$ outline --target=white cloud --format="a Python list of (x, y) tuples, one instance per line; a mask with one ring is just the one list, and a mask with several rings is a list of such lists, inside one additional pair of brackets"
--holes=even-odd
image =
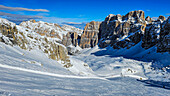
[(22, 21), (26, 21), (32, 19), (42, 19), (43, 17), (44, 16), (40, 16), (34, 15), (35, 16), (25, 15), (12, 14), (10, 13), (0, 12), (0, 17), (6, 18), (7, 19), (17, 24), (21, 23)]
[(5, 10), (18, 11), (31, 11), (44, 12), (49, 12), (49, 10), (45, 9), (31, 9), (19, 7), (10, 7), (2, 5), (0, 5), (0, 10)]

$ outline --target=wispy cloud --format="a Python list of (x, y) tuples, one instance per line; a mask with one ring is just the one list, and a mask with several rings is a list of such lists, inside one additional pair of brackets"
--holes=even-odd
[(18, 11), (31, 11), (44, 12), (49, 12), (49, 10), (45, 9), (31, 9), (19, 7), (10, 7), (2, 5), (0, 5), (0, 10), (5, 10)]
[(52, 17), (43, 17), (42, 19), (38, 19), (45, 22), (54, 23), (59, 23), (60, 24), (64, 22), (77, 22), (77, 21), (81, 22), (88, 21), (87, 18), (66, 18)]
[(0, 16), (15, 17), (16, 18), (43, 18), (43, 16), (36, 16), (24, 15), (14, 14), (2, 12), (0, 12)]
[[(64, 22), (78, 22), (76, 21), (82, 22), (87, 21), (87, 18), (66, 18), (52, 17), (48, 17), (40, 16), (38, 16), (43, 14), (41, 14), (32, 16), (28, 15), (24, 15), (14, 14), (2, 12), (0, 12), (0, 17), (5, 18), (17, 24), (19, 24), (23, 21), (27, 21), (31, 19), (36, 19), (38, 21), (42, 21), (52, 23), (59, 23), (60, 24)], [(44, 13), (43, 15), (45, 15)], [(46, 15), (48, 15), (47, 13)]]
[(148, 9), (145, 11), (149, 12), (152, 11)]
[(50, 14), (42, 12), (40, 13), (35, 14), (39, 16), (44, 16), (45, 17), (50, 15)]
[(166, 13), (165, 15), (170, 15), (170, 13)]
[(21, 23), (22, 21), (26, 21), (32, 19), (42, 19), (43, 17), (44, 16), (40, 16), (34, 15), (36, 16), (24, 15), (14, 14), (2, 12), (0, 12), (0, 17), (6, 18), (7, 19), (17, 24)]
[(86, 15), (81, 14), (79, 15), (77, 16), (79, 17), (84, 17)]

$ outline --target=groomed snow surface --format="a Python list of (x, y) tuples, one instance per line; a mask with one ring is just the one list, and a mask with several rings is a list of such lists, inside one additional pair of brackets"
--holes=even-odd
[[(169, 73), (165, 70), (154, 69), (158, 61), (149, 61), (149, 59), (157, 58), (161, 59), (159, 54), (154, 53), (147, 55), (146, 54), (154, 50), (154, 48), (144, 51), (138, 48), (138, 52), (136, 51), (121, 51), (121, 54), (116, 53), (117, 51), (110, 48), (106, 49), (101, 49), (96, 46), (96, 47), (89, 49), (85, 49), (81, 50), (80, 54), (74, 56), (70, 56), (73, 67), (69, 68), (64, 68), (62, 64), (54, 60), (49, 59), (44, 53), (36, 49), (31, 51), (23, 50), (16, 46), (11, 46), (0, 42), (0, 96), (76, 96), (104, 96), (102, 95), (113, 96), (168, 96), (170, 92), (170, 77)], [(138, 58), (143, 56), (143, 59), (137, 60), (130, 58), (127, 54), (131, 55), (131, 57)], [(168, 65), (169, 61), (164, 60), (158, 62), (163, 64)], [(169, 57), (169, 53), (160, 54), (166, 59)], [(156, 57), (152, 56), (155, 55)], [(148, 61), (145, 60), (148, 59)]]

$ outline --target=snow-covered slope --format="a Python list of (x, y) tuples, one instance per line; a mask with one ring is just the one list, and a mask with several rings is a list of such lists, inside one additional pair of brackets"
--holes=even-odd
[(30, 50), (32, 51), (21, 49), (21, 48), (17, 46), (13, 46), (7, 45), (1, 42), (0, 43), (0, 64), (16, 67), (28, 69), (33, 70), (47, 72), (62, 74), (64, 75), (65, 74), (72, 74), (72, 73), (68, 71), (63, 71), (65, 70), (67, 70), (62, 67), (62, 66), (63, 65), (58, 62), (55, 61), (57, 60), (53, 60), (49, 58), (48, 57), (48, 56), (40, 50), (36, 49), (34, 50)]
[[(41, 35), (42, 36), (50, 38), (55, 38), (56, 42), (60, 43), (66, 46), (66, 47), (73, 45), (74, 45), (75, 46), (70, 47), (71, 49), (71, 51), (69, 50), (68, 49), (69, 54), (72, 50), (72, 53), (74, 53), (74, 50), (72, 49), (76, 49), (76, 51), (78, 50), (76, 46), (78, 45), (78, 40), (76, 39), (79, 39), (83, 31), (84, 30), (82, 30), (78, 28), (72, 27), (74, 26), (64, 25), (61, 27), (57, 24), (44, 22), (40, 21), (36, 22), (35, 20), (29, 20), (31, 21), (22, 22), (19, 26), (27, 30), (25, 31), (29, 31), (28, 30), (35, 32)], [(76, 40), (75, 42), (74, 41), (75, 40)], [(73, 42), (75, 43), (74, 44), (73, 43)], [(70, 40), (71, 39), (73, 40)]]
[[(102, 50), (97, 48), (93, 49), (89, 49), (83, 50), (79, 56), (72, 56), (71, 59), (75, 66), (69, 69), (62, 67), (62, 65), (54, 60), (50, 59), (42, 52), (38, 50), (34, 50), (30, 51), (24, 50), (16, 46), (13, 47), (0, 42), (0, 96), (31, 96), (52, 96), (75, 95), (88, 96), (111, 95), (118, 95), (125, 96), (129, 95), (134, 96), (138, 95), (139, 96), (147, 95), (162, 96), (168, 96), (169, 90), (169, 86), (167, 82), (152, 80), (144, 80), (148, 78), (145, 73), (150, 72), (151, 69), (146, 69), (150, 66), (150, 62), (145, 62), (127, 59), (120, 57), (100, 56), (96, 56), (90, 53), (96, 52), (95, 50), (101, 51)], [(82, 67), (82, 65), (87, 66), (89, 64), (94, 72)], [(90, 54), (86, 54), (87, 51)], [(76, 75), (74, 73), (80, 73)], [(141, 78), (144, 81), (140, 81)]]
[(73, 56), (73, 57), (83, 61), (88, 64), (92, 69), (98, 76), (111, 77), (117, 77), (126, 76), (139, 79), (146, 79), (159, 81), (170, 82), (170, 72), (169, 74), (170, 65), (169, 67), (170, 62), (168, 59), (170, 56), (168, 53), (160, 54), (162, 53), (157, 53), (152, 50), (148, 50), (144, 51), (136, 46), (135, 47), (136, 51), (138, 49), (135, 54), (133, 46), (129, 51), (128, 49), (120, 50), (116, 50), (111, 47), (102, 49), (98, 48), (98, 46), (95, 46), (97, 47), (82, 50), (80, 55), (76, 56)]
[(8, 25), (12, 27), (14, 27), (16, 24), (12, 22), (10, 22), (6, 19), (0, 18), (0, 22), (2, 25), (6, 25), (7, 26)]
[[(52, 55), (53, 60), (57, 58), (59, 61), (59, 57), (61, 59), (63, 56), (60, 55), (60, 56), (53, 52), (56, 50), (56, 51), (58, 50), (59, 54), (63, 50), (62, 55), (67, 55), (67, 52), (66, 47), (59, 43), (59, 39), (57, 38), (53, 38), (45, 36), (42, 36), (34, 31), (35, 30), (31, 30), (31, 29), (16, 25), (14, 23), (10, 22), (5, 19), (0, 18), (1, 20), (1, 22), (6, 22), (4, 23), (0, 23), (1, 27), (0, 25), (1, 31), (0, 29), (1, 36), (0, 34), (1, 39), (0, 41), (6, 43), (4, 44), (8, 44), (12, 46), (14, 45), (18, 46), (23, 49), (28, 50), (37, 49), (41, 50), (46, 53), (47, 53), (50, 59)], [(63, 60), (65, 58), (64, 56)]]
[[(42, 36), (33, 30), (31, 29), (16, 25), (13, 23), (8, 21), (8, 20), (0, 18), (2, 23), (1, 24), (0, 29), (1, 27), (0, 34), (0, 41), (5, 43), (6, 44), (16, 47), (20, 47), (22, 49), (29, 51), (35, 50), (43, 52), (47, 57), (48, 58), (52, 59), (61, 64), (65, 67), (67, 68), (72, 67), (70, 70), (74, 71), (74, 74), (77, 74), (84, 73), (83, 71), (91, 70), (87, 67), (89, 66), (84, 66), (82, 62), (82, 65), (79, 65), (79, 68), (83, 70), (82, 71), (80, 70), (75, 71), (76, 70), (76, 66), (73, 65), (80, 63), (78, 61), (73, 64), (71, 63), (75, 61), (74, 60), (70, 60), (66, 47), (60, 43), (58, 38), (53, 38), (46, 36)], [(86, 75), (90, 75), (90, 73), (88, 74), (84, 74)], [(28, 23), (30, 22), (29, 20)], [(12, 28), (11, 26), (12, 23)], [(86, 69), (83, 69), (84, 68)]]
[(63, 35), (65, 35), (69, 32), (77, 32), (81, 37), (81, 33), (84, 31), (78, 28), (76, 28), (72, 26), (68, 25), (64, 25), (61, 27), (60, 25), (53, 23), (49, 23), (41, 21), (36, 22), (35, 20), (31, 20), (29, 21), (25, 21), (20, 24), (20, 26), (24, 27), (25, 28), (31, 29), (31, 30), (36, 32), (39, 33), (39, 34), (44, 36), (45, 35), (48, 37), (50, 37), (62, 39), (63, 37)]
[(48, 58), (48, 56), (40, 50), (36, 49), (32, 50), (26, 50), (22, 49), (17, 46), (13, 46), (7, 45), (1, 42), (0, 43), (0, 64), (5, 65), (12, 66), (18, 68), (22, 68), (30, 70), (45, 72), (54, 73), (52, 74), (69, 75), (76, 75), (94, 76), (93, 73), (86, 63), (83, 62), (79, 60), (73, 58), (72, 57), (70, 61), (73, 66), (69, 68), (64, 68), (62, 62), (61, 62)]

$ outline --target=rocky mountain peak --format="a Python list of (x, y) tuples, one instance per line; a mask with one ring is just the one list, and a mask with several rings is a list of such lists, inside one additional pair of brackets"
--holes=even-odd
[(116, 15), (112, 14), (109, 14), (105, 19), (105, 21), (110, 21), (110, 19), (114, 16)]
[(29, 20), (31, 21), (29, 22), (36, 23), (36, 20), (32, 19), (33, 20)]
[(137, 19), (142, 19), (140, 20), (145, 21), (145, 16), (144, 11), (140, 10), (136, 10), (138, 11), (132, 11), (126, 14), (123, 18), (123, 20), (128, 20), (132, 18)]
[(165, 16), (160, 15), (157, 20), (160, 20), (165, 21), (166, 20)]
[(145, 19), (146, 22), (147, 20), (147, 23), (152, 23), (153, 20), (152, 19), (150, 16), (147, 16)]

